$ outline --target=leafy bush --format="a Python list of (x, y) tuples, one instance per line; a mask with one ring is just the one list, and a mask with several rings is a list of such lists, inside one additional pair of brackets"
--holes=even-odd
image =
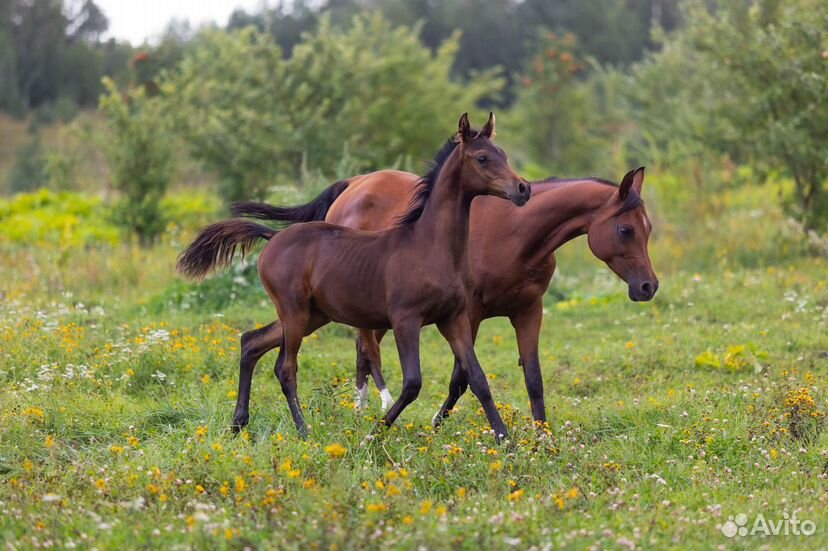
[(418, 161), (431, 158), (440, 141), (453, 131), (455, 119), (482, 99), (498, 93), (504, 82), (494, 71), (473, 75), (466, 83), (452, 82), (450, 75), (458, 45), (458, 36), (454, 36), (433, 53), (419, 41), (417, 28), (394, 27), (377, 15), (356, 17), (348, 30), (335, 29), (325, 17), (314, 33), (306, 35), (287, 60), (271, 37), (249, 28), (235, 33), (208, 32), (161, 87), (171, 100), (171, 112), (184, 139), (189, 142), (195, 155), (220, 176), (222, 194), (227, 201), (262, 196), (270, 184), (280, 176), (296, 180), (306, 167), (333, 175), (343, 155), (351, 158), (348, 168), (362, 170), (392, 166), (411, 156)]
[(13, 168), (9, 178), (9, 188), (12, 193), (32, 191), (42, 186), (46, 180), (46, 167), (41, 148), (39, 136), (36, 134), (28, 143), (24, 145), (18, 150)]
[(113, 81), (105, 79), (104, 84), (108, 94), (101, 97), (100, 107), (106, 116), (110, 132), (104, 148), (112, 169), (114, 186), (122, 195), (115, 212), (118, 223), (132, 232), (138, 237), (140, 243), (145, 245), (153, 242), (164, 229), (165, 223), (160, 206), (160, 202), (172, 177), (173, 169), (168, 125), (159, 110), (158, 100), (147, 97), (140, 88), (128, 96), (119, 91)]
[(148, 307), (151, 312), (158, 313), (174, 310), (184, 310), (198, 312), (211, 312), (220, 311), (232, 305), (256, 306), (267, 300), (259, 280), (256, 259), (252, 257), (242, 262), (236, 262), (229, 271), (221, 273), (197, 283), (176, 279), (165, 289), (150, 300)]
[(221, 210), (221, 203), (217, 195), (200, 190), (189, 190), (168, 195), (159, 202), (163, 220), (178, 227), (182, 227), (196, 229), (214, 220)]
[(54, 243), (64, 247), (83, 246), (106, 243), (113, 244), (118, 242), (120, 233), (117, 227), (109, 222), (106, 208), (99, 198), (64, 192), (57, 193), (43, 189), (33, 193), (20, 194), (9, 200), (0, 200), (0, 241), (23, 244)]

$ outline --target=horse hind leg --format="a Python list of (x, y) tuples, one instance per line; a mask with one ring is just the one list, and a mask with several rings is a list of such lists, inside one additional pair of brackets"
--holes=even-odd
[(382, 412), (388, 409), (394, 400), (383, 378), (379, 342), (384, 335), (385, 331), (377, 331), (361, 330), (356, 342), (357, 356), (356, 378), (357, 402), (358, 409), (363, 410), (368, 406), (368, 376), (371, 375), (380, 393), (382, 401)]
[(257, 329), (243, 333), (241, 340), (241, 346), (240, 365), (237, 401), (231, 428), (234, 432), (238, 432), (249, 423), (249, 404), (253, 373), (260, 358), (266, 353), (282, 344), (282, 328), (280, 323), (276, 321)]
[(370, 365), (370, 361), (368, 357), (368, 341), (373, 338), (371, 331), (365, 330), (360, 330), (355, 342), (356, 346), (356, 373), (355, 377), (356, 395), (355, 403), (358, 410), (363, 411), (367, 408), (368, 404), (369, 391), (368, 386), (368, 378), (371, 372)]
[(377, 387), (380, 392), (382, 403), (381, 409), (384, 413), (394, 402), (394, 399), (387, 387), (382, 372), (382, 367), (380, 343), (386, 332), (385, 330), (374, 331), (373, 352), (371, 367), (371, 374)]
[(301, 437), (306, 438), (308, 433), (307, 426), (302, 411), (297, 391), (298, 354), (301, 347), (302, 339), (330, 321), (325, 315), (317, 311), (299, 310), (281, 315), (283, 331), (283, 343), (275, 369), (292, 416)]

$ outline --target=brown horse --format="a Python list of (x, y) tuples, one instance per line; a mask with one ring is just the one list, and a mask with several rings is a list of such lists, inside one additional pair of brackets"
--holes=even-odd
[[(259, 276), (276, 309), (280, 322), (243, 334), (240, 391), (249, 393), (250, 379), (257, 360), (281, 338), (282, 344), (275, 369), (299, 433), (305, 435), (307, 431), (296, 389), (297, 356), (304, 337), (332, 320), (359, 328), (382, 330), (393, 329), (403, 372), (403, 386), (399, 397), (382, 419), (388, 427), (418, 395), (422, 384), (419, 361), (419, 337), (422, 326), (434, 323), (449, 343), (482, 406), (498, 441), (508, 432), (495, 406), (485, 376), (475, 356), (467, 306), (471, 280), (467, 255), (470, 211), (473, 197), (489, 194), (522, 205), (529, 200), (530, 185), (515, 174), (507, 162), (505, 153), (490, 140), (494, 132), (494, 117), (491, 113), (486, 125), (479, 133), (471, 130), (466, 113), (460, 118), (458, 139), (449, 141), (436, 158), (435, 166), (418, 186), (414, 202), (397, 227), (381, 232), (370, 232), (319, 222), (296, 225), (280, 232), (247, 221), (235, 220), (221, 222), (205, 228), (179, 259), (178, 270), (192, 277), (202, 277), (216, 266), (229, 263), (237, 246), (245, 250), (259, 238), (270, 240), (259, 256)], [(249, 416), (246, 408), (236, 412), (234, 424), (237, 428), (247, 423)]]
[[(658, 288), (658, 281), (650, 264), (647, 246), (651, 225), (640, 195), (644, 178), (644, 168), (626, 173), (619, 186), (597, 178), (562, 180), (552, 178), (533, 184), (533, 201), (525, 208), (517, 209), (507, 203), (482, 197), (474, 201), (472, 208), (469, 253), (474, 290), (469, 308), (471, 329), (475, 336), (482, 320), (499, 316), (509, 317), (515, 331), (534, 419), (540, 422), (546, 420), (538, 350), (538, 342), (542, 318), (542, 299), (556, 268), (555, 250), (574, 237), (586, 234), (591, 251), (629, 285), (629, 297), (635, 301), (651, 300)], [(380, 171), (333, 184), (309, 204), (298, 207), (275, 207), (260, 203), (234, 204), (234, 214), (288, 222), (304, 221), (314, 215), (334, 223), (375, 230), (390, 226), (403, 213), (415, 187), (417, 176), (399, 171)], [(362, 331), (357, 342), (357, 401), (362, 406), (367, 398), (367, 377), (371, 374), (381, 392), (384, 409), (392, 400), (382, 376), (378, 343), (384, 332)], [(439, 425), (468, 386), (463, 372), (455, 365), (448, 398), (434, 419)]]

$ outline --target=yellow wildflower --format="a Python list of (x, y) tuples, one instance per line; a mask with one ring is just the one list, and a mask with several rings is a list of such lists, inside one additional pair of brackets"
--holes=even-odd
[(517, 489), (509, 494), (507, 499), (511, 502), (515, 502), (519, 500), (525, 494), (525, 490), (523, 489)]
[(247, 486), (246, 482), (242, 476), (236, 476), (235, 481), (235, 489), (237, 493), (240, 493), (244, 491), (247, 487)]
[(325, 451), (331, 459), (340, 459), (345, 455), (347, 451), (345, 447), (337, 443), (335, 443), (325, 447)]

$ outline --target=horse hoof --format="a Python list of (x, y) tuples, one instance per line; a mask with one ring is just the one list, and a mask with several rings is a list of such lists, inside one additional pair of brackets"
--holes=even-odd
[(387, 388), (383, 388), (380, 392), (382, 401), (381, 411), (384, 412), (394, 403), (394, 399), (390, 392)]

